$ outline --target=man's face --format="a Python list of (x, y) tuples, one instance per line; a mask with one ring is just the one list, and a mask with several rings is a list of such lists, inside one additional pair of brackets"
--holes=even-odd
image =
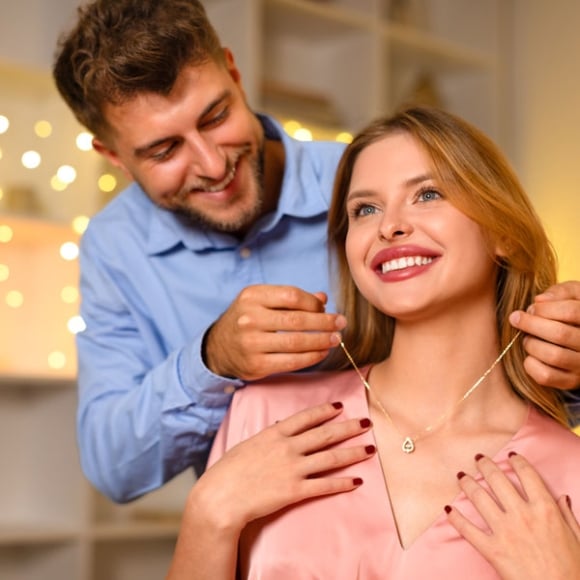
[(226, 51), (226, 66), (211, 61), (183, 69), (169, 95), (143, 93), (122, 104), (106, 106), (105, 113), (114, 135), (105, 144), (95, 138), (94, 147), (139, 184), (151, 199), (159, 206), (186, 216), (213, 229), (240, 234), (247, 231), (263, 211), (262, 163), (264, 140), (262, 126), (247, 106), (240, 81), (240, 76), (230, 53)]

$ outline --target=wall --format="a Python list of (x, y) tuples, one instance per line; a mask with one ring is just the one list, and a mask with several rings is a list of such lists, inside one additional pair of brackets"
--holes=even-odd
[(575, 0), (516, 0), (514, 16), (514, 77), (513, 81), (514, 141), (514, 162), (542, 218), (559, 254), (561, 279), (580, 279), (580, 98), (580, 67), (577, 60), (580, 55), (580, 36), (576, 27), (580, 21), (580, 3)]
[(68, 26), (75, 12), (79, 0), (18, 0), (16, 1), (4, 1), (0, 6), (0, 61), (6, 61), (36, 68), (49, 69), (51, 64), (55, 47), (59, 32)]

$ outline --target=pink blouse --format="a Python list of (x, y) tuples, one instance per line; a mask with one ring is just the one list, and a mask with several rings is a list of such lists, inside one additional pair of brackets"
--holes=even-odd
[[(405, 550), (401, 547), (378, 455), (338, 473), (363, 478), (364, 484), (352, 492), (308, 500), (256, 521), (245, 529), (240, 544), (240, 566), (242, 577), (251, 580), (363, 580), (386, 579), (392, 580), (433, 579), (497, 579), (498, 575), (487, 562), (448, 522), (442, 506), (441, 516)], [(369, 417), (369, 412), (365, 390), (354, 370), (337, 373), (317, 373), (282, 375), (250, 385), (236, 393), (230, 410), (217, 436), (210, 459), (212, 464), (230, 447), (297, 411), (323, 402), (341, 401), (345, 408), (339, 419)], [(580, 438), (531, 407), (527, 420), (511, 440), (493, 459), (512, 480), (518, 480), (507, 461), (508, 453), (513, 450), (525, 456), (536, 468), (555, 497), (568, 493), (580, 517)], [(483, 522), (464, 494), (459, 493), (452, 504), (471, 520), (483, 527)], [(356, 439), (363, 444), (375, 444), (372, 430)]]

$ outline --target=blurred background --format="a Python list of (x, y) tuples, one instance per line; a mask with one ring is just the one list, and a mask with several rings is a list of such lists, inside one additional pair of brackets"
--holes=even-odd
[[(126, 184), (90, 147), (91, 136), (75, 121), (54, 90), (50, 69), (58, 34), (72, 23), (78, 0), (21, 0), (0, 5), (0, 466), (0, 579), (144, 580), (163, 577), (171, 553), (184, 496), (193, 479), (187, 473), (160, 492), (128, 506), (114, 506), (94, 492), (83, 479), (78, 466), (74, 436), (75, 374), (74, 334), (84, 325), (78, 316), (77, 263), (78, 240), (90, 218)], [(205, 5), (224, 43), (233, 49), (251, 107), (278, 116), (288, 132), (300, 139), (345, 139), (375, 116), (410, 102), (434, 104), (458, 113), (488, 133), (507, 154), (531, 196), (559, 255), (561, 279), (580, 279), (580, 195), (576, 194), (580, 177), (578, 136), (580, 132), (580, 35), (580, 3), (573, 0), (259, 0), (205, 0)]]

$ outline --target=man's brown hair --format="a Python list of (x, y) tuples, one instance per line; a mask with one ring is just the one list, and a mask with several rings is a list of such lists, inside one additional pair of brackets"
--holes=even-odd
[(141, 93), (150, 92), (165, 95), (169, 94), (183, 66), (200, 64), (212, 60), (223, 63), (223, 51), (218, 35), (208, 19), (203, 5), (198, 0), (97, 0), (78, 7), (78, 19), (75, 27), (60, 38), (53, 68), (53, 74), (58, 90), (81, 124), (102, 139), (110, 130), (103, 111), (107, 104), (120, 104)]

